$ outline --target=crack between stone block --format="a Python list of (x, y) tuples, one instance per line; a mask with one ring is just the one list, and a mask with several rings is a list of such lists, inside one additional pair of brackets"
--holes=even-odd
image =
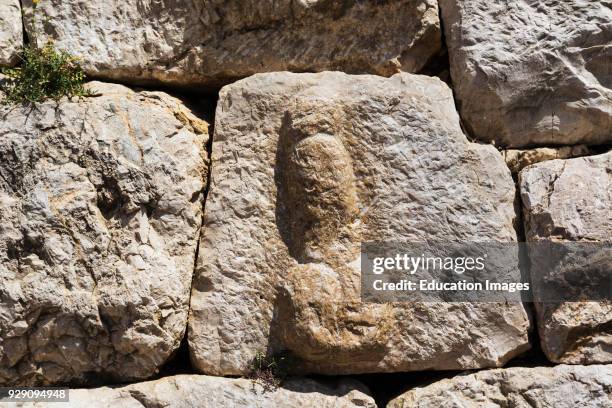
[(25, 17), (23, 0), (19, 0), (21, 16), (22, 24), (22, 31), (23, 41), (24, 47), (29, 45), (30, 43), (30, 39), (28, 33), (27, 35)]

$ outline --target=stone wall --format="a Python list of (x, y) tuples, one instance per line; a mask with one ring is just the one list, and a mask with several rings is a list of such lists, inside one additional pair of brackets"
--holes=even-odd
[[(374, 241), (591, 243), (603, 247), (596, 260), (611, 274), (612, 189), (612, 7), (608, 0), (360, 0), (208, 0), (122, 1), (0, 0), (0, 68), (19, 67), (21, 48), (47, 43), (80, 58), (92, 96), (26, 105), (0, 105), (0, 386), (70, 386), (70, 406), (181, 407), (440, 407), (610, 406), (612, 395), (612, 300), (549, 302), (536, 294), (523, 302), (365, 302), (361, 296), (361, 243)], [(506, 266), (519, 280), (524, 261), (517, 255)], [(406, 372), (414, 372), (419, 380), (402, 382)]]

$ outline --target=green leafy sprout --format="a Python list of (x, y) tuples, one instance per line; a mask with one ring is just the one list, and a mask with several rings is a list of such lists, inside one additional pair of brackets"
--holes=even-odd
[[(83, 97), (92, 96), (91, 92), (84, 87), (85, 75), (78, 58), (64, 51), (58, 51), (50, 40), (42, 46), (38, 45), (37, 35), (35, 33), (31, 39), (31, 43), (23, 48), (20, 56), (21, 62), (19, 67), (3, 69), (2, 73), (7, 77), (0, 84), (0, 90), (5, 94), (0, 103), (5, 105), (16, 104), (35, 104), (51, 99), (57, 101), (64, 97)], [(32, 26), (36, 28), (37, 2), (35, 2), (32, 20)]]

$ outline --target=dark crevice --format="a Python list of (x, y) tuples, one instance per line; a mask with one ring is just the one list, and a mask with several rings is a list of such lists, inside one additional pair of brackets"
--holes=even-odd
[(535, 324), (536, 318), (534, 303), (523, 303), (532, 321), (532, 329), (529, 333), (529, 343), (531, 344), (531, 348), (525, 352), (511, 359), (503, 368), (520, 367), (525, 367), (529, 368), (538, 367), (553, 367), (555, 364), (548, 360), (542, 348), (539, 333)]
[(450, 75), (450, 65), (449, 54), (444, 29), (442, 22), (442, 16), (441, 9), (438, 10), (440, 20), (441, 40), (441, 47), (437, 54), (433, 56), (421, 70), (417, 72), (417, 74), (438, 77), (452, 89), (453, 88)]
[[(501, 146), (503, 145), (495, 146), (500, 150), (530, 150), (544, 148), (552, 148), (557, 149), (567, 147), (573, 147), (582, 145), (586, 146), (590, 149), (592, 149), (596, 152), (604, 153), (612, 148), (612, 144), (605, 143), (603, 144), (592, 144), (587, 141), (584, 142), (578, 141), (571, 144), (565, 144), (561, 143), (557, 144), (553, 143), (545, 144), (532, 143), (518, 146)], [(489, 143), (482, 142), (486, 144), (491, 144)]]
[(205, 99), (211, 101), (216, 99), (222, 87), (226, 85), (237, 81), (244, 78), (242, 77), (229, 78), (216, 82), (211, 82), (206, 84), (190, 85), (178, 84), (170, 82), (163, 82), (156, 80), (141, 79), (137, 78), (129, 81), (125, 79), (102, 75), (88, 74), (85, 81), (97, 81), (123, 85), (135, 91), (163, 92), (178, 97), (185, 99)]
[(439, 381), (453, 377), (466, 371), (413, 371), (415, 372), (370, 374), (355, 375), (351, 377), (367, 386), (378, 407), (385, 408), (390, 401), (411, 389), (418, 387), (424, 387)]
[[(215, 109), (218, 99), (218, 94), (214, 100), (190, 95), (177, 95), (175, 92), (174, 96), (181, 100), (186, 107), (197, 117), (204, 120), (209, 123), (208, 138), (206, 149), (208, 159), (206, 177), (206, 184), (201, 194), (202, 208), (202, 219), (201, 228), (198, 234), (194, 260), (193, 272), (189, 292), (189, 305), (191, 305), (191, 295), (195, 279), (195, 273), (200, 253), (200, 242), (201, 234), (205, 226), (205, 211), (207, 199), (210, 188), (212, 176), (212, 150), (214, 130)], [(155, 379), (159, 378), (181, 374), (196, 374), (197, 370), (192, 365), (188, 341), (188, 327), (186, 327), (184, 334), (179, 347), (162, 367)]]
[(185, 330), (185, 333), (180, 343), (180, 346), (176, 349), (172, 355), (163, 366), (158, 373), (152, 380), (183, 374), (194, 374), (197, 372), (191, 364), (189, 352), (187, 330)]
[(587, 157), (589, 156), (603, 154), (608, 152), (612, 150), (612, 144), (606, 144), (602, 145), (590, 145), (589, 147), (593, 152), (593, 153), (582, 157)]
[(26, 30), (26, 23), (25, 18), (26, 20), (23, 2), (23, 0), (19, 0), (21, 13), (22, 21), (22, 30), (23, 40), (24, 46), (28, 46), (30, 43), (30, 39), (28, 34)]
[(455, 109), (459, 117), (460, 127), (470, 142), (489, 145), (490, 143), (481, 141), (472, 136), (464, 122), (461, 113), (461, 101), (458, 99), (453, 82), (450, 67), (450, 52), (449, 52), (442, 10), (442, 5), (439, 5), (438, 14), (440, 25), (442, 46), (440, 51), (424, 69), (419, 72), (421, 74), (437, 76), (448, 85), (451, 90), (453, 97)]
[[(537, 321), (535, 306), (532, 299), (524, 299), (523, 304), (529, 320), (529, 324), (528, 341), (531, 346), (529, 350), (510, 360), (505, 367), (523, 366), (528, 367), (544, 366), (551, 365), (541, 348), (539, 334), (536, 323)], [(515, 185), (515, 200), (514, 204), (516, 217), (513, 224), (519, 244), (527, 241), (525, 225), (525, 218), (520, 191), (520, 186), (518, 180), (518, 174), (514, 173), (512, 175)], [(522, 282), (531, 282), (530, 267), (530, 260), (528, 254), (527, 249), (523, 244), (518, 247), (519, 253), (519, 267)]]
[(9, 260), (15, 260), (19, 262), (31, 255), (36, 255), (41, 260), (50, 265), (54, 264), (53, 263), (51, 258), (44, 247), (44, 243), (41, 237), (33, 238), (24, 233), (22, 240), (15, 242), (7, 241), (7, 251), (6, 255)]
[[(189, 348), (188, 339), (188, 325), (183, 334), (179, 347), (172, 354), (155, 377), (155, 379), (182, 374), (193, 374), (197, 373), (196, 369), (192, 365)], [(189, 287), (189, 297), (188, 304), (191, 305), (191, 295), (193, 287), (193, 281), (198, 260), (200, 248), (200, 231), (198, 235), (194, 259), (194, 266), (191, 283)]]
[[(420, 387), (425, 387), (434, 383), (460, 375), (467, 375), (482, 371), (487, 371), (495, 368), (483, 368), (472, 370), (428, 371), (420, 371), (400, 373), (366, 374), (349, 376), (367, 386), (378, 407), (385, 407), (391, 400), (412, 389)], [(529, 341), (532, 346), (531, 349), (509, 361), (503, 368), (520, 367), (551, 367), (555, 365), (547, 359), (540, 345), (540, 339), (537, 330), (532, 330), (529, 334)], [(533, 304), (526, 304), (526, 308), (532, 308)], [(319, 379), (318, 376), (313, 376), (314, 379)]]
[[(541, 347), (541, 341), (537, 325), (537, 311), (532, 299), (527, 299), (522, 303), (530, 321), (530, 326), (528, 334), (528, 340), (531, 348), (525, 352), (511, 359), (503, 368), (518, 367), (549, 367), (555, 365), (549, 361)], [(516, 217), (513, 224), (516, 234), (518, 242), (523, 243), (527, 242), (527, 238), (525, 222), (525, 215), (520, 192), (519, 178), (518, 173), (511, 173), (515, 184), (515, 200), (514, 204)], [(532, 282), (530, 274), (531, 265), (526, 246), (519, 246), (519, 268), (521, 272), (521, 282)]]
[(515, 230), (518, 242), (526, 242), (526, 236), (524, 222), (524, 218), (520, 187), (519, 181), (517, 173), (512, 173), (512, 177), (515, 184), (515, 197), (514, 204), (515, 214), (515, 218), (513, 222), (513, 226)]
[(117, 182), (114, 178), (102, 175), (103, 181), (103, 185), (97, 188), (97, 206), (105, 219), (109, 220), (119, 213), (124, 204), (124, 200)]

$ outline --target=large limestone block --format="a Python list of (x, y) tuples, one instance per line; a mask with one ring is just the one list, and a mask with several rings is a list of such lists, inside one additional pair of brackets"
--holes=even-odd
[[(520, 173), (520, 188), (525, 218), (525, 228), (528, 241), (543, 241), (611, 242), (612, 232), (612, 152), (600, 155), (564, 160), (553, 160), (529, 166)], [(556, 362), (581, 363), (612, 362), (612, 305), (608, 302), (570, 302), (566, 303), (537, 303), (538, 323), (542, 346), (549, 359)], [(572, 285), (580, 286), (585, 282), (577, 282)], [(611, 255), (608, 248), (608, 260)]]
[(449, 52), (452, 79), (462, 118), (472, 136), (509, 147), (537, 145), (604, 144), (612, 141), (612, 75), (610, 68), (612, 53), (612, 9), (609, 1), (595, 0), (530, 0), (508, 1), (472, 0), (439, 0)]
[(212, 180), (206, 205), (205, 226), (192, 294), (189, 340), (194, 365), (204, 373), (243, 374), (256, 353), (290, 351), (299, 362), (295, 370), (325, 374), (490, 367), (500, 365), (527, 348), (528, 319), (521, 304), (446, 303), (398, 304), (365, 304), (360, 302), (360, 242), (387, 240), (461, 241), (480, 240), (515, 241), (512, 178), (499, 152), (492, 147), (469, 143), (461, 131), (450, 88), (436, 78), (406, 74), (386, 78), (329, 72), (317, 74), (262, 73), (222, 88), (217, 109), (212, 159)]
[(179, 345), (186, 328), (190, 286), (202, 216), (202, 191), (206, 184), (207, 160), (205, 145), (208, 138), (206, 124), (196, 119), (178, 100), (161, 93), (136, 93), (122, 86), (92, 83), (101, 96), (72, 101), (48, 102), (34, 108), (14, 107), (0, 109), (0, 308), (0, 383), (26, 385), (131, 380), (153, 375)]
[(544, 239), (608, 241), (612, 232), (612, 151), (603, 154), (565, 160), (555, 160), (543, 162), (527, 167), (520, 173), (521, 195), (525, 211), (525, 222), (527, 238), (531, 240)]
[[(373, 73), (389, 76), (401, 70), (411, 72), (419, 71), (442, 46), (437, 0), (344, 1), (314, 0), (283, 0), (143, 1), (79, 1), (45, 0), (38, 6), (49, 18), (39, 30), (47, 33), (39, 38), (53, 37), (58, 47), (81, 57), (87, 73), (99, 77), (130, 82), (160, 82), (185, 86), (202, 85), (217, 87), (254, 73), (286, 70), (299, 72), (337, 70), (355, 73)], [(25, 0), (25, 5), (31, 5), (31, 0)]]
[[(193, 375), (180, 375), (172, 377), (166, 377), (159, 380), (133, 384), (121, 387), (105, 387), (94, 389), (70, 389), (70, 403), (57, 404), (63, 407), (78, 408), (86, 407), (95, 408), (115, 407), (120, 408), (156, 408), (161, 407), (184, 408), (218, 408), (222, 407), (241, 408), (275, 408), (279, 407), (288, 408), (314, 407), (319, 408), (376, 408), (375, 402), (361, 383), (347, 379), (338, 379), (322, 383), (309, 379), (294, 379), (286, 381), (283, 387), (272, 391), (263, 389), (260, 385), (245, 379), (234, 379)], [(24, 404), (23, 408), (46, 407), (50, 405), (40, 403), (38, 404)]]
[(0, 0), (0, 67), (5, 66), (11, 66), (17, 63), (18, 59), (18, 52), (23, 45), (23, 30), (20, 0)]
[(568, 408), (585, 407), (610, 407), (612, 403), (612, 365), (575, 366), (559, 365), (554, 367), (516, 368), (488, 370), (466, 375), (461, 375), (408, 391), (390, 402), (387, 408), (431, 408), (446, 407), (479, 408), (513, 407), (520, 408), (543, 407)]

